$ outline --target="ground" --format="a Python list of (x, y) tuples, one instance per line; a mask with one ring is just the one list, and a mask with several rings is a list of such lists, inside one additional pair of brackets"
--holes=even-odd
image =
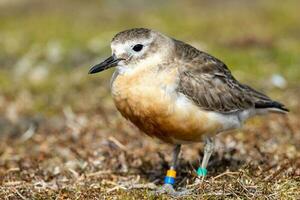
[(247, 122), (241, 130), (222, 134), (217, 137), (217, 149), (208, 166), (208, 177), (198, 185), (194, 185), (195, 173), (203, 152), (203, 144), (190, 144), (183, 147), (176, 186), (178, 190), (191, 189), (193, 193), (178, 199), (299, 199), (300, 175), (300, 102), (299, 70), (300, 60), (300, 15), (298, 9), (300, 5), (298, 1), (225, 1), (167, 1), (163, 3), (156, 1), (89, 1), (70, 0), (45, 2), (37, 1), (12, 0), (0, 2), (0, 176), (0, 199), (173, 199), (166, 195), (155, 196), (152, 190), (161, 185), (171, 157), (172, 147), (142, 134), (116, 111), (109, 93), (109, 80), (112, 70), (92, 76), (87, 74), (89, 67), (109, 55), (109, 43), (114, 34), (126, 28), (139, 27), (150, 27), (187, 42), (214, 55), (224, 61), (237, 79), (252, 86), (285, 104), (291, 111), (286, 115), (271, 115), (257, 117)]

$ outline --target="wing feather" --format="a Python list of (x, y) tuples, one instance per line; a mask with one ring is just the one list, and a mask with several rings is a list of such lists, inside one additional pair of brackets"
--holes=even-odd
[(288, 111), (281, 103), (272, 100), (267, 96), (257, 91), (246, 85), (239, 83), (233, 76), (225, 64), (212, 56), (180, 41), (174, 40), (176, 45), (176, 52), (175, 52), (180, 59), (179, 76), (179, 82), (177, 91), (185, 95), (201, 108), (206, 110), (227, 113), (253, 108), (277, 108), (281, 110)]

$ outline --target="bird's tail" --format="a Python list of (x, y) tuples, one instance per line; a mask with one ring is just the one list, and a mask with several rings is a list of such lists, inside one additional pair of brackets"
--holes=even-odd
[(266, 110), (270, 112), (281, 113), (285, 114), (286, 113), (290, 111), (284, 106), (285, 105), (279, 102), (270, 100), (271, 101), (259, 101), (255, 103), (255, 108), (258, 109), (262, 109)]

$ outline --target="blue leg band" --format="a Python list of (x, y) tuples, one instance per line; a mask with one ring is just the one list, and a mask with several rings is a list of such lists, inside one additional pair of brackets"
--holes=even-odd
[(206, 176), (207, 174), (207, 169), (200, 167), (199, 167), (197, 171), (197, 175), (200, 176)]
[(165, 176), (164, 181), (165, 184), (169, 184), (174, 185), (175, 181), (175, 178), (167, 176)]

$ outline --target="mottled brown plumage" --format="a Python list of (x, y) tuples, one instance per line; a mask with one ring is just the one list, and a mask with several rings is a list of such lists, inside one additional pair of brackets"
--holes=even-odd
[(216, 58), (185, 43), (177, 40), (174, 40), (176, 48), (176, 56), (181, 58), (182, 65), (179, 70), (180, 81), (178, 86), (177, 91), (183, 93), (201, 108), (210, 111), (215, 111), (224, 113), (233, 112), (253, 108), (270, 108), (272, 107), (287, 111), (281, 103), (272, 100), (267, 96), (257, 91), (246, 85), (239, 83), (233, 76), (225, 64)]

